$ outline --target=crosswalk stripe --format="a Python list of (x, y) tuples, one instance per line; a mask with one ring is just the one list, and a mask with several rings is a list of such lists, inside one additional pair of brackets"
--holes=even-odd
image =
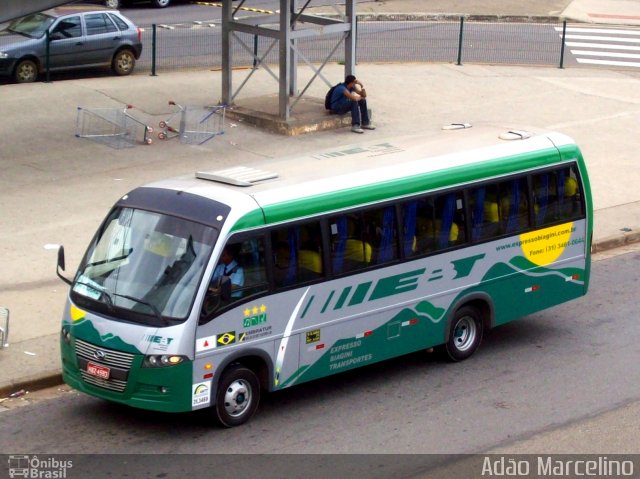
[[(594, 33), (616, 34), (625, 35), (637, 35), (640, 33), (636, 30), (610, 29), (586, 28), (578, 28), (568, 27), (565, 32), (570, 32), (581, 33), (585, 32)], [(560, 32), (563, 30), (562, 27), (555, 27), (556, 31)]]
[(625, 50), (640, 51), (640, 46), (621, 45), (609, 44), (592, 43), (580, 42), (567, 42), (564, 44), (568, 47), (593, 48), (619, 50)]
[(615, 52), (588, 51), (578, 50), (571, 50), (571, 53), (575, 55), (600, 56), (616, 58), (625, 58), (640, 59), (640, 54), (619, 53)]
[(613, 61), (595, 59), (577, 58), (575, 59), (579, 62), (577, 63), (593, 64), (613, 66), (639, 67), (640, 67), (640, 62), (635, 62)]
[(590, 35), (566, 35), (565, 38), (568, 39), (591, 40), (608, 41), (622, 42), (633, 43), (640, 43), (640, 38), (629, 38), (613, 37), (609, 37)]

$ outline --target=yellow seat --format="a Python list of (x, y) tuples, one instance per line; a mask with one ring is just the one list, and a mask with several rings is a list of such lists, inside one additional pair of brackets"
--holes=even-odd
[(372, 253), (372, 249), (369, 243), (354, 239), (347, 239), (345, 245), (345, 249), (344, 258), (347, 260), (356, 261), (360, 262), (367, 263), (371, 262)]
[(322, 260), (321, 256), (318, 252), (310, 250), (300, 250), (298, 259), (300, 267), (306, 269), (315, 273), (322, 274)]

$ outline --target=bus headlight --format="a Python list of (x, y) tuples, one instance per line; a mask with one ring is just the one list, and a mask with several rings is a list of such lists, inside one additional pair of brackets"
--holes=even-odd
[(185, 356), (175, 355), (147, 355), (144, 359), (143, 366), (148, 368), (167, 367), (176, 365), (187, 359)]

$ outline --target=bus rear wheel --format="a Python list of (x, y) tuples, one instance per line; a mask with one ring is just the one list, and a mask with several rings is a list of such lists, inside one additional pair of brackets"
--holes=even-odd
[(465, 306), (457, 310), (450, 324), (449, 338), (444, 347), (446, 354), (451, 361), (460, 361), (468, 358), (477, 350), (482, 340), (483, 334), (483, 323), (481, 315), (476, 308), (469, 306)]
[(241, 365), (233, 365), (224, 372), (219, 384), (216, 397), (215, 411), (217, 420), (223, 427), (232, 427), (241, 425), (248, 421), (255, 413), (260, 399), (260, 384), (258, 379), (254, 372), (247, 368)]

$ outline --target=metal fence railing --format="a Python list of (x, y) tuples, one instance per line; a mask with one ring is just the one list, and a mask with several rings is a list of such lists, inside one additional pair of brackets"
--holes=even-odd
[[(530, 23), (467, 21), (462, 17), (457, 21), (439, 21), (434, 20), (418, 21), (359, 21), (357, 31), (356, 56), (357, 62), (433, 62), (549, 65), (563, 67), (563, 57), (564, 41), (561, 23)], [(143, 27), (143, 53), (136, 66), (137, 71), (148, 71), (152, 74), (173, 70), (206, 68), (215, 69), (221, 68), (221, 31), (219, 24), (198, 24), (152, 25)], [(274, 39), (236, 32), (231, 51), (234, 66), (253, 66), (256, 56), (266, 63), (278, 64), (278, 51), (277, 44), (272, 49)], [(323, 62), (341, 38), (337, 35), (328, 35), (323, 37), (298, 40), (297, 46), (310, 62)], [(329, 59), (329, 63), (344, 61), (342, 48), (338, 49)]]
[[(458, 21), (454, 19), (438, 20), (394, 20), (358, 21), (356, 31), (356, 62), (443, 62), (456, 63), (529, 64), (563, 67), (564, 29), (567, 24), (470, 21), (461, 16)], [(220, 24), (196, 22), (191, 24), (153, 25), (142, 26), (142, 53), (135, 66), (136, 72), (148, 72), (155, 75), (161, 72), (184, 69), (220, 69), (222, 59), (222, 41)], [(277, 41), (271, 38), (244, 33), (234, 32), (231, 44), (232, 63), (234, 67), (252, 67), (257, 60), (273, 65), (279, 62)], [(341, 39), (341, 34), (296, 39), (296, 49), (311, 63), (333, 62), (344, 62), (344, 48), (336, 47)], [(49, 41), (46, 58), (42, 62), (48, 80), (49, 58), (60, 60), (60, 44)], [(107, 49), (112, 40), (105, 40)]]

